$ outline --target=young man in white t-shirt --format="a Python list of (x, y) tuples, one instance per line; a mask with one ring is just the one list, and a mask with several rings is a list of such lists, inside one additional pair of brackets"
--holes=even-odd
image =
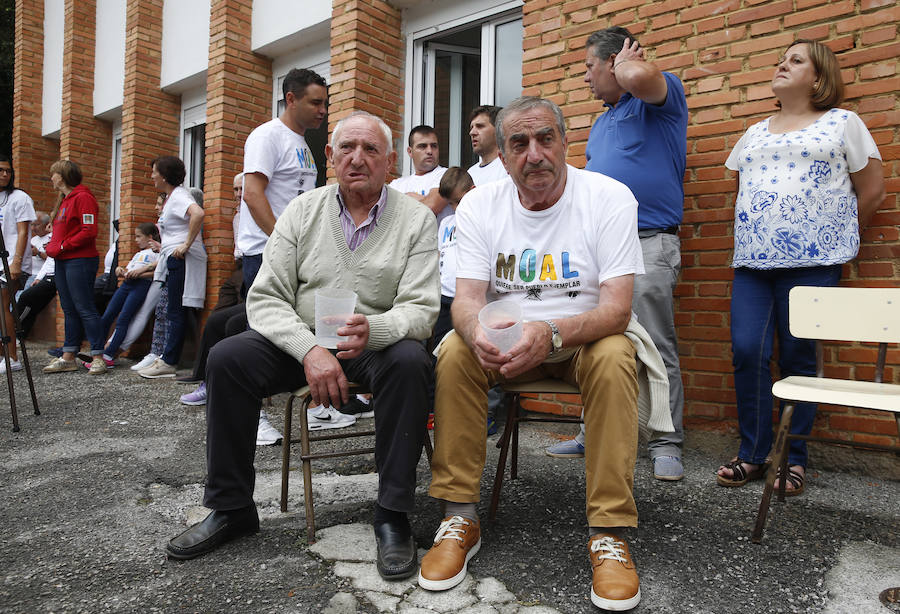
[(315, 72), (304, 69), (293, 69), (284, 77), (283, 86), (285, 108), (279, 117), (259, 126), (250, 133), (245, 144), (243, 169), (244, 177), (237, 244), (243, 255), (243, 267), (246, 293), (255, 278), (262, 260), (263, 249), (277, 219), (293, 198), (316, 187), (317, 167), (304, 137), (306, 130), (318, 128), (326, 115), (327, 93), (325, 80)]
[(438, 190), (441, 178), (448, 168), (439, 165), (439, 146), (436, 131), (429, 125), (418, 125), (409, 132), (407, 152), (413, 164), (413, 174), (401, 177), (392, 181), (389, 186), (414, 198), (429, 207), (436, 216), (438, 224), (453, 211), (446, 199), (441, 197)]
[[(638, 435), (636, 350), (624, 333), (630, 321), (633, 278), (644, 271), (637, 231), (637, 202), (626, 186), (601, 174), (578, 170), (566, 164), (565, 124), (561, 109), (549, 100), (527, 97), (512, 101), (497, 118), (499, 149), (511, 178), (478, 187), (464, 197), (456, 213), (458, 250), (455, 298), (451, 309), (455, 333), (444, 340), (438, 356), (431, 496), (443, 501), (446, 511), (432, 547), (421, 562), (418, 584), (427, 590), (447, 590), (465, 580), (467, 563), (482, 545), (477, 509), (486, 453), (480, 429), (486, 418), (488, 388), (502, 380), (529, 381), (553, 376), (578, 385), (584, 402), (588, 444), (585, 457), (590, 562), (593, 569), (591, 600), (600, 607), (616, 610), (634, 608), (640, 600), (639, 582), (622, 530), (637, 525), (637, 511), (632, 490)], [(519, 303), (524, 318), (520, 340), (503, 355), (486, 337), (479, 324), (478, 313), (487, 302), (502, 299)]]
[(490, 105), (482, 105), (472, 110), (470, 114), (470, 129), (469, 134), (474, 154), (479, 155), (479, 162), (471, 166), (468, 171), (476, 186), (478, 186), (505, 178), (508, 174), (499, 156), (499, 150), (497, 145), (495, 125), (497, 115), (502, 107)]

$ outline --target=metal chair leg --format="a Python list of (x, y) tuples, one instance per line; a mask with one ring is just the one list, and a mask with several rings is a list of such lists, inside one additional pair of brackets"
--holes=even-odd
[[(787, 463), (787, 448), (790, 425), (794, 408), (794, 404), (787, 404), (782, 414), (780, 423), (776, 438), (774, 449), (776, 453), (775, 458), (767, 473), (765, 485), (759, 508), (755, 525), (752, 535), (752, 543), (761, 543), (771, 499), (774, 488), (774, 484), (778, 471), (778, 467)], [(780, 486), (780, 501), (784, 500), (784, 479)]]
[(510, 466), (510, 479), (517, 479), (519, 439), (519, 414), (521, 407), (521, 397), (519, 394), (515, 394), (513, 398), (513, 403), (515, 408), (513, 424), (512, 439), (512, 456)]
[(433, 452), (433, 446), (430, 435), (426, 429), (424, 441), (424, 446), (429, 465), (429, 468), (432, 464)]
[(301, 413), (300, 417), (301, 425), (301, 452), (302, 468), (304, 484), (304, 499), (306, 512), (307, 540), (309, 544), (315, 543), (315, 522), (313, 501), (312, 478), (310, 454), (310, 441), (308, 427), (308, 418), (307, 411), (312, 399), (311, 395), (307, 395), (304, 399), (301, 408)]
[(285, 410), (283, 435), (282, 442), (282, 469), (280, 509), (282, 513), (287, 512), (287, 503), (289, 479), (289, 465), (291, 441), (292, 415), (294, 398), (292, 393), (288, 399)]
[(497, 466), (489, 511), (489, 523), (495, 521), (505, 470), (506, 460), (509, 449), (510, 439), (517, 416), (518, 401), (517, 400), (518, 395), (508, 395), (508, 407), (505, 427), (500, 439), (500, 453)]

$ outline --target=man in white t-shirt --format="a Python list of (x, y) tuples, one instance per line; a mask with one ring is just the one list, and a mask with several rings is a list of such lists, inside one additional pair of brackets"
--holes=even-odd
[[(476, 187), (463, 198), (456, 212), (458, 251), (456, 293), (451, 310), (455, 332), (444, 340), (438, 354), (435, 412), (435, 440), (430, 495), (444, 502), (446, 513), (430, 550), (422, 560), (418, 582), (426, 590), (446, 590), (462, 582), (468, 561), (482, 545), (476, 508), (486, 453), (483, 432), (489, 387), (501, 381), (530, 381), (552, 376), (580, 386), (588, 441), (585, 459), (587, 515), (590, 531), (589, 554), (593, 570), (591, 601), (602, 608), (620, 610), (635, 607), (640, 599), (639, 580), (622, 533), (637, 524), (637, 511), (632, 491), (638, 435), (638, 385), (634, 346), (624, 334), (630, 320), (634, 276), (644, 272), (637, 232), (637, 202), (626, 186), (601, 174), (574, 169), (565, 162), (567, 144), (563, 114), (551, 100), (524, 97), (511, 102), (498, 116), (497, 133), (501, 156), (511, 178)], [(520, 305), (524, 322), (521, 337), (505, 354), (487, 340), (477, 318), (484, 304), (502, 299)]]
[(293, 198), (316, 187), (317, 167), (304, 136), (306, 130), (318, 128), (326, 115), (327, 93), (325, 80), (315, 72), (304, 69), (291, 69), (283, 80), (283, 89), (285, 108), (279, 117), (259, 126), (250, 133), (245, 144), (243, 169), (244, 177), (237, 246), (243, 254), (244, 292), (248, 291), (262, 262), (262, 252), (277, 219)]
[(479, 156), (479, 162), (471, 166), (468, 171), (476, 186), (499, 180), (508, 176), (507, 172), (499, 155), (499, 149), (497, 145), (495, 127), (497, 115), (502, 107), (490, 105), (482, 105), (472, 110), (470, 114), (470, 135), (473, 152)]
[[(325, 79), (313, 71), (305, 69), (292, 69), (284, 78), (282, 86), (285, 108), (279, 117), (256, 127), (248, 137), (244, 147), (243, 188), (240, 206), (236, 247), (242, 252), (243, 296), (248, 292), (262, 264), (263, 250), (278, 218), (293, 198), (316, 187), (317, 169), (312, 153), (304, 137), (306, 130), (318, 128), (325, 117), (327, 102), (327, 91)], [(280, 438), (280, 433), (272, 427), (264, 410), (260, 416), (258, 430), (258, 444), (276, 443)]]
[(447, 169), (439, 164), (439, 146), (436, 131), (429, 125), (418, 125), (409, 132), (407, 152), (413, 164), (413, 174), (398, 178), (391, 182), (389, 186), (410, 196), (428, 206), (436, 216), (438, 224), (454, 211), (445, 198), (441, 197), (438, 190), (441, 178)]
[(35, 283), (38, 274), (42, 269), (48, 256), (45, 251), (45, 247), (51, 238), (50, 216), (45, 213), (37, 213), (37, 218), (31, 222), (31, 232), (32, 234), (30, 242), (31, 262), (31, 271), (21, 289), (16, 295), (17, 302), (23, 291), (31, 286)]

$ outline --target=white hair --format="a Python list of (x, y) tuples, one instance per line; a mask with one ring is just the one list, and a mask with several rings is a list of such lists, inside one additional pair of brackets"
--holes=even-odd
[(338, 122), (332, 134), (330, 145), (334, 150), (338, 141), (338, 137), (343, 128), (346, 121), (358, 117), (368, 118), (374, 120), (383, 134), (385, 138), (387, 145), (386, 155), (389, 155), (393, 150), (393, 136), (390, 127), (380, 118), (372, 114), (365, 111), (357, 110), (352, 113)]

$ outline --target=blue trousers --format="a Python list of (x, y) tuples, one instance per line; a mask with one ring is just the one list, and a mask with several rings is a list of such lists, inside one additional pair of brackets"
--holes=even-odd
[[(735, 386), (741, 442), (738, 457), (752, 464), (763, 464), (771, 448), (773, 436), (772, 423), (773, 407), (771, 362), (775, 335), (777, 330), (779, 354), (778, 361), (781, 378), (794, 375), (811, 376), (816, 372), (815, 341), (795, 338), (789, 331), (788, 306), (789, 291), (796, 286), (836, 286), (840, 279), (841, 265), (818, 267), (763, 270), (736, 268), (734, 277), (731, 307), (731, 330)], [(790, 433), (807, 435), (811, 432), (817, 404), (796, 403)], [(788, 464), (806, 467), (808, 455), (806, 441), (794, 440), (790, 446)]]
[(104, 331), (108, 331), (113, 322), (116, 321), (116, 329), (105, 350), (105, 354), (110, 357), (114, 357), (126, 335), (130, 323), (134, 316), (141, 307), (152, 283), (152, 279), (130, 279), (124, 281), (118, 288), (108, 304), (101, 321)]
[(55, 279), (61, 307), (64, 313), (64, 337), (63, 352), (77, 352), (86, 333), (91, 348), (91, 355), (102, 354), (105, 339), (100, 317), (94, 304), (93, 287), (98, 265), (98, 257), (56, 259)]

